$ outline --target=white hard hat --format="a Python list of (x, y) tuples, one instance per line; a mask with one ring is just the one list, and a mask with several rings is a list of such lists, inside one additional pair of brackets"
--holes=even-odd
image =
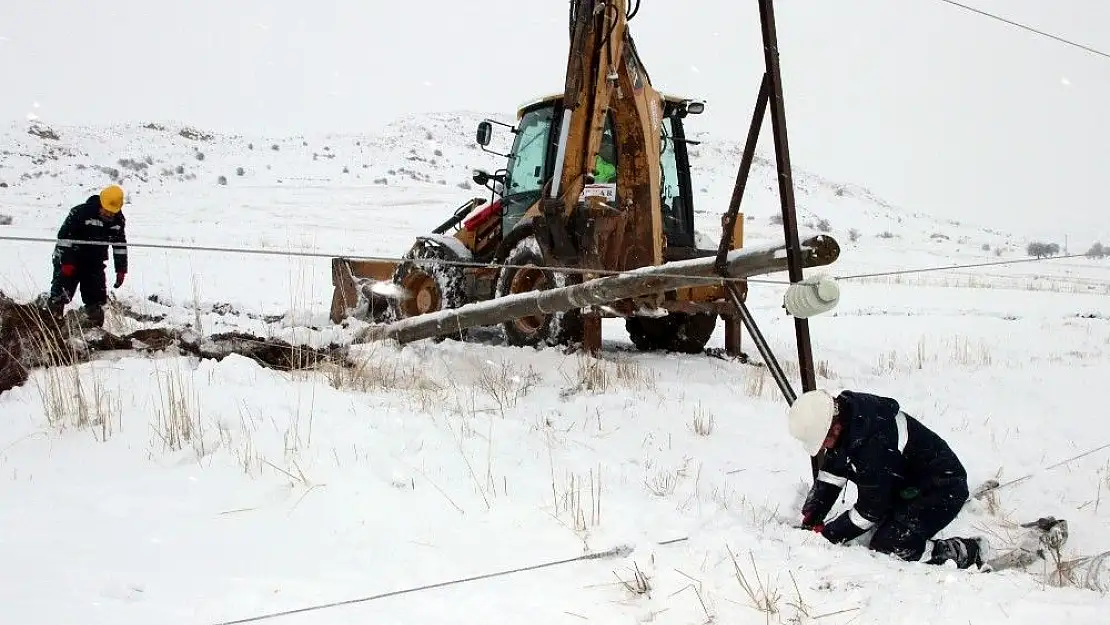
[(834, 399), (828, 392), (819, 389), (804, 393), (796, 399), (789, 409), (788, 414), (788, 427), (790, 435), (800, 441), (804, 448), (811, 456), (815, 456), (820, 450), (827, 436), (836, 412)]

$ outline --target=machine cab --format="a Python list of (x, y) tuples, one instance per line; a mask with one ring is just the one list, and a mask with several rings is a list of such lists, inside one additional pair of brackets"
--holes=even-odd
[[(561, 96), (550, 96), (524, 106), (519, 110), (514, 142), (508, 160), (501, 203), (503, 236), (515, 227), (528, 209), (540, 199), (542, 188), (554, 175), (554, 164), (561, 117)], [(694, 255), (695, 239), (693, 202), (688, 150), (682, 120), (688, 113), (700, 113), (703, 105), (685, 100), (666, 97), (661, 132), (661, 201), (668, 258), (685, 258)], [(613, 134), (611, 119), (607, 119), (601, 146), (595, 165), (596, 184), (615, 184), (615, 172), (620, 166), (612, 149)], [(478, 132), (479, 144), (488, 145), (491, 127), (484, 121)], [(620, 189), (616, 188), (616, 196), (620, 198)]]

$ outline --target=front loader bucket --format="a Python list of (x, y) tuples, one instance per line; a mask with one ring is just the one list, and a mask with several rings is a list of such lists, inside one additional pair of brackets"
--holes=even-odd
[(330, 313), (331, 322), (338, 324), (348, 317), (353, 316), (375, 323), (386, 321), (389, 308), (389, 299), (383, 295), (376, 294), (375, 290), (369, 287), (378, 282), (391, 282), (392, 275), (396, 267), (396, 263), (385, 261), (359, 260), (344, 258), (332, 258), (332, 281), (334, 289)]

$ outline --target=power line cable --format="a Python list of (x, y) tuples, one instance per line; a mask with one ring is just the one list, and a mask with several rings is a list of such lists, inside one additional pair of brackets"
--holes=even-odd
[(1040, 262), (1050, 260), (1059, 260), (1083, 257), (1087, 254), (1073, 254), (1044, 257), (1036, 257), (974, 263), (935, 266), (898, 270), (890, 270), (878, 272), (836, 276), (836, 280), (847, 280), (905, 275), (909, 274), (937, 272), (951, 270), (975, 268), (993, 266)]
[[(501, 263), (484, 263), (473, 261), (458, 261), (446, 259), (411, 259), (376, 256), (364, 256), (296, 250), (285, 250), (270, 248), (251, 248), (163, 243), (126, 242), (126, 247), (196, 251), (251, 255), (271, 255), (292, 257), (329, 258), (339, 257), (351, 260), (394, 263), (411, 262), (418, 264), (486, 268), (526, 269), (533, 266)], [(1022, 258), (982, 262), (929, 266), (906, 269), (896, 269), (865, 273), (831, 276), (836, 280), (849, 280), (987, 267), (1042, 262), (1086, 257), (1085, 252), (1054, 256)], [(653, 273), (654, 276), (701, 280), (711, 282), (742, 282), (786, 286), (790, 285), (790, 281), (753, 278), (740, 278), (672, 273)], [(43, 237), (11, 235), (0, 235), (0, 241), (64, 243), (84, 245), (111, 246), (111, 242)], [(584, 269), (575, 267), (547, 266), (549, 270), (566, 273), (584, 273), (611, 276), (632, 274), (637, 270)]]
[[(375, 256), (363, 256), (335, 253), (314, 252), (301, 250), (284, 250), (269, 248), (249, 248), (161, 243), (148, 243), (128, 242), (122, 245), (127, 247), (256, 255), (272, 255), (292, 257), (323, 258), (343, 258), (351, 260), (390, 263), (411, 262), (415, 264), (470, 267), (475, 268), (495, 268), (526, 269), (534, 266), (442, 259), (412, 259)], [(660, 273), (653, 272), (652, 276), (701, 280), (709, 283), (724, 282), (741, 282), (783, 285), (789, 285), (789, 281), (752, 278), (723, 277), (714, 275), (697, 275), (677, 273)], [(0, 240), (25, 242), (56, 243), (103, 246), (117, 245), (110, 242), (89, 240), (65, 239), (32, 236), (2, 235)], [(632, 274), (637, 270), (614, 270), (558, 266), (544, 266), (549, 270), (564, 273), (592, 274), (610, 276)]]
[[(241, 625), (247, 623), (269, 620), (291, 615), (378, 600), (391, 597), (421, 592), (439, 588), (495, 578), (583, 561), (607, 559), (617, 557), (625, 557), (633, 551), (630, 546), (621, 546), (602, 552), (589, 553), (581, 556), (531, 565), (508, 570), (495, 572), (408, 588), (359, 598), (315, 605), (303, 608), (293, 609), (253, 617), (221, 622), (216, 625)], [(685, 539), (679, 539), (670, 543)]]
[(979, 9), (951, 0), (939, 0), (939, 1), (985, 17), (999, 21), (1008, 25), (1013, 26), (1038, 35), (1043, 36), (1080, 49), (1089, 53), (1104, 57), (1110, 59), (1110, 53), (1105, 52), (1060, 36), (1052, 34), (1013, 20)]

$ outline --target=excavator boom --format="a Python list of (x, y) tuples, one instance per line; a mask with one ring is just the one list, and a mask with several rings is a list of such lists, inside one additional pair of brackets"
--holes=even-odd
[[(629, 30), (626, 0), (572, 0), (571, 5), (571, 31), (561, 124), (555, 154), (554, 175), (543, 198), (541, 216), (536, 223), (536, 232), (549, 257), (564, 265), (620, 270), (662, 264), (664, 239), (661, 215), (659, 140), (663, 117), (663, 98), (652, 86), (637, 53)], [(582, 196), (592, 175), (607, 119), (612, 123), (617, 164), (616, 186), (619, 191), (617, 203), (607, 203), (602, 196)]]

